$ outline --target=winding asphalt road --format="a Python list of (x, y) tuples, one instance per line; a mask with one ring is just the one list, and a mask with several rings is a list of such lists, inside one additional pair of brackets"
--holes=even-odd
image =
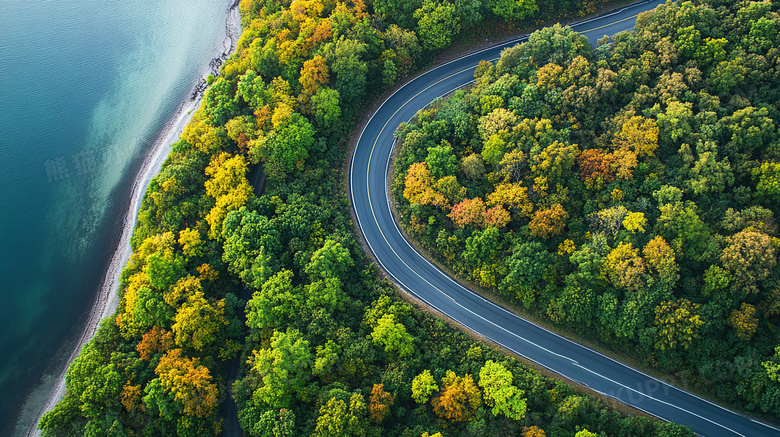
[[(373, 115), (363, 130), (353, 155), (350, 170), (350, 191), (358, 225), (377, 262), (407, 292), (476, 333), (560, 375), (657, 417), (689, 426), (700, 436), (780, 436), (779, 430), (711, 403), (529, 322), (474, 293), (449, 277), (420, 255), (405, 239), (393, 219), (386, 182), (394, 143), (393, 132), (401, 122), (409, 121), (414, 114), (435, 99), (470, 83), (479, 60), (497, 60), (502, 49), (523, 41), (527, 38), (520, 39), (455, 60), (420, 75), (389, 97)], [(586, 35), (592, 42), (604, 35), (632, 28), (637, 14), (664, 2), (659, 0), (650, 0), (571, 26), (577, 31)]]

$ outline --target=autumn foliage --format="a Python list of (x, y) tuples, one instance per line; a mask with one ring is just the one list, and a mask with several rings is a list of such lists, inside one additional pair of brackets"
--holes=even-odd
[(562, 205), (558, 204), (554, 204), (549, 209), (538, 210), (533, 214), (533, 218), (528, 225), (532, 235), (545, 239), (550, 237), (559, 235), (562, 233), (569, 215)]
[(219, 398), (219, 391), (209, 369), (199, 363), (199, 360), (186, 357), (181, 349), (175, 349), (165, 354), (161, 359), (155, 370), (165, 390), (169, 391), (175, 400), (181, 402), (185, 414), (200, 417), (205, 417), (213, 413)]
[(431, 402), (436, 415), (447, 420), (460, 421), (469, 420), (482, 403), (479, 387), (475, 384), (471, 375), (466, 375), (462, 377), (457, 376), (454, 372), (448, 371), (446, 375), (442, 378), (440, 393), (433, 398)]
[(384, 384), (374, 384), (369, 399), (369, 413), (373, 421), (377, 423), (383, 422), (390, 412), (390, 408), (394, 403), (393, 395), (383, 390)]
[(149, 360), (153, 354), (160, 353), (165, 353), (173, 347), (173, 337), (172, 333), (155, 326), (149, 332), (143, 335), (142, 339), (138, 344), (136, 348), (140, 354), (142, 360)]

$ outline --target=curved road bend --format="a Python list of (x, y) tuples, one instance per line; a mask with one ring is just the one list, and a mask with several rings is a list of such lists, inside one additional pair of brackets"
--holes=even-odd
[[(394, 141), (393, 132), (400, 123), (410, 120), (417, 111), (425, 107), (434, 99), (470, 83), (479, 60), (497, 60), (501, 50), (526, 39), (522, 38), (447, 63), (420, 75), (389, 97), (366, 124), (353, 154), (350, 170), (350, 191), (358, 225), (376, 260), (387, 273), (409, 293), (478, 334), (560, 375), (657, 417), (689, 426), (698, 434), (706, 436), (780, 436), (779, 430), (723, 408), (672, 386), (525, 320), (468, 290), (435, 267), (411, 247), (398, 228), (390, 211), (386, 180)], [(650, 0), (571, 26), (576, 30), (588, 36), (592, 42), (604, 35), (632, 28), (638, 13), (655, 7), (664, 1)]]

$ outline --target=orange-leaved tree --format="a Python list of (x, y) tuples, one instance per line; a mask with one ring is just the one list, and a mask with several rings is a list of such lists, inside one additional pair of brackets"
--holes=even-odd
[(483, 227), (486, 209), (484, 201), (481, 198), (477, 197), (472, 199), (465, 199), (461, 202), (453, 206), (449, 215), (447, 216), (452, 219), (456, 226), (461, 228), (467, 226)]
[(219, 391), (212, 377), (208, 368), (200, 364), (198, 359), (185, 357), (181, 349), (174, 349), (165, 354), (161, 359), (155, 371), (163, 388), (168, 392), (172, 394), (175, 400), (181, 402), (185, 414), (200, 417), (209, 416), (217, 405), (219, 397)]
[(383, 384), (374, 384), (369, 399), (369, 412), (373, 422), (380, 423), (390, 414), (390, 408), (394, 403), (394, 399), (391, 393), (385, 392)]
[(459, 377), (452, 371), (448, 371), (442, 379), (440, 394), (432, 399), (432, 404), (435, 414), (442, 418), (455, 421), (466, 421), (473, 417), (474, 413), (482, 404), (480, 388), (474, 383), (472, 376), (468, 374), (463, 377)]
[(561, 204), (553, 204), (550, 208), (542, 210), (538, 210), (533, 214), (533, 218), (529, 224), (529, 228), (533, 236), (543, 238), (547, 238), (561, 234), (569, 216)]

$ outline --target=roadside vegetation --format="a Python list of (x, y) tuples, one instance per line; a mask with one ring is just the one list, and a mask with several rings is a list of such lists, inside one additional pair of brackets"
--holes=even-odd
[(780, 196), (780, 92), (778, 74), (780, 16), (776, 3), (713, 1), (665, 3), (653, 12), (640, 15), (635, 31), (603, 39), (594, 50), (583, 37), (560, 25), (535, 32), (528, 42), (505, 51), (495, 65), (485, 62), (477, 68), (475, 85), (429, 107), (399, 129), (400, 155), (395, 164), (393, 190), (404, 229), (456, 273), (556, 325), (632, 357), (685, 385), (758, 415), (777, 420), (780, 416), (780, 272), (776, 263), (780, 242), (776, 218)]
[[(415, 71), (462, 32), (490, 22), (528, 20), (589, 13), (600, 2), (552, 1), (537, 6), (533, 1), (395, 1), (353, 2), (242, 0), (242, 33), (236, 52), (226, 62), (219, 77), (211, 78), (203, 103), (145, 195), (132, 240), (133, 256), (121, 275), (120, 303), (115, 316), (103, 321), (97, 333), (67, 370), (66, 396), (38, 423), (45, 436), (220, 436), (225, 419), (219, 409), (232, 395), (238, 406), (238, 420), (245, 433), (252, 436), (437, 436), (474, 435), (562, 436), (631, 435), (688, 436), (691, 432), (674, 424), (623, 415), (594, 398), (490, 348), (400, 298), (363, 251), (350, 218), (350, 206), (343, 184), (348, 142), (361, 108), (404, 76)], [(264, 192), (257, 196), (246, 175), (261, 163), (268, 177)], [(234, 382), (228, 370), (237, 359), (240, 369)]]

